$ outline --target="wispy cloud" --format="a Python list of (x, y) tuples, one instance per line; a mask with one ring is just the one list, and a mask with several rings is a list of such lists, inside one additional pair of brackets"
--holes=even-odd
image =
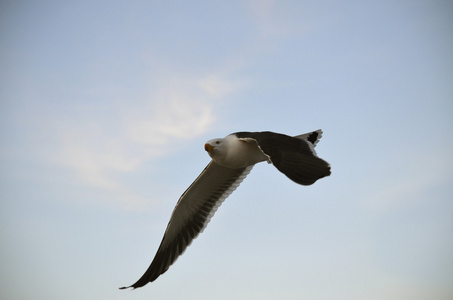
[(195, 137), (206, 132), (214, 120), (214, 116), (213, 109), (215, 105), (211, 102), (189, 98), (182, 93), (175, 93), (170, 90), (163, 100), (156, 102), (151, 102), (142, 107), (140, 112), (129, 112), (126, 117), (125, 124), (126, 136), (130, 141), (147, 146), (150, 154), (155, 154), (159, 153), (161, 148), (170, 142), (170, 140), (178, 138), (186, 139)]
[(130, 191), (118, 178), (121, 174), (137, 171), (144, 163), (169, 153), (168, 149), (177, 149), (178, 147), (168, 147), (169, 144), (178, 145), (209, 131), (216, 119), (215, 111), (219, 100), (239, 88), (227, 79), (217, 75), (211, 75), (203, 77), (183, 80), (168, 80), (165, 85), (142, 96), (142, 101), (134, 102), (133, 107), (125, 102), (115, 108), (116, 124), (112, 125), (112, 121), (104, 120), (95, 114), (88, 119), (78, 116), (64, 116), (59, 120), (60, 126), (58, 133), (61, 142), (57, 149), (53, 162), (60, 166), (73, 171), (75, 177), (83, 184), (121, 194), (128, 194), (128, 197), (119, 197), (124, 199), (137, 198), (137, 202), (141, 201), (139, 196)]

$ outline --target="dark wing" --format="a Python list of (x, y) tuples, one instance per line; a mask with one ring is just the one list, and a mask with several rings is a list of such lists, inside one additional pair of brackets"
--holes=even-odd
[(155, 280), (168, 269), (207, 225), (210, 219), (220, 205), (239, 185), (251, 170), (253, 165), (245, 168), (233, 169), (227, 168), (211, 161), (199, 176), (181, 196), (174, 209), (161, 243), (151, 264), (147, 270), (137, 282), (128, 287), (122, 287), (121, 289), (132, 287), (137, 288)]
[(318, 130), (310, 133), (293, 137), (282, 134), (270, 132), (239, 132), (234, 134), (240, 139), (248, 141), (251, 139), (255, 140), (262, 152), (267, 155), (274, 166), (292, 180), (297, 183), (304, 185), (311, 185), (317, 180), (331, 174), (330, 169), (330, 164), (317, 156), (314, 147), (317, 141), (321, 135), (322, 131)]

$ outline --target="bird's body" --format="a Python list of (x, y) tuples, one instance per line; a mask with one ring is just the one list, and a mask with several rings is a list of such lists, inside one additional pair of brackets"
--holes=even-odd
[(262, 161), (269, 160), (268, 156), (263, 153), (254, 139), (239, 139), (234, 135), (229, 135), (222, 139), (215, 139), (208, 141), (205, 145), (205, 149), (209, 150), (209, 147), (212, 147), (212, 151), (207, 151), (211, 158), (217, 163), (225, 167), (234, 169), (246, 167), (250, 166)]
[(205, 144), (205, 148), (212, 160), (199, 176), (181, 196), (174, 209), (160, 245), (154, 258), (148, 269), (138, 281), (129, 287), (137, 288), (155, 280), (168, 269), (207, 225), (210, 219), (220, 205), (239, 185), (248, 174), (256, 163), (266, 161), (272, 164), (289, 178), (297, 183), (304, 185), (309, 185), (321, 178), (330, 175), (330, 165), (318, 157), (314, 149), (322, 134), (321, 130), (311, 132), (293, 137), (271, 132), (241, 132), (230, 134), (224, 138), (212, 139)]

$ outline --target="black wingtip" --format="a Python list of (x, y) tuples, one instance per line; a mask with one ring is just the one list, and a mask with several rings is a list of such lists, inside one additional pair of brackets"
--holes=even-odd
[(308, 135), (307, 140), (313, 144), (314, 145), (315, 145), (319, 138), (317, 138), (321, 135), (320, 134), (319, 130), (317, 131), (312, 132)]
[(129, 287), (121, 287), (118, 289), (122, 290), (132, 288), (132, 286), (127, 286)]

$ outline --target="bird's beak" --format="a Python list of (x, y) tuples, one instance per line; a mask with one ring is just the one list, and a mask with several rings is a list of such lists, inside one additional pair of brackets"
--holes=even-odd
[(214, 148), (213, 146), (208, 143), (206, 143), (205, 146), (205, 151), (209, 152), (208, 153), (212, 151)]

